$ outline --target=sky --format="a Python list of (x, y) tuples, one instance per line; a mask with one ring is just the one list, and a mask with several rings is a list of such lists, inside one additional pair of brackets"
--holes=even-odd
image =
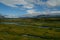
[(58, 13), (56, 14), (60, 13), (60, 0), (0, 0), (0, 14), (5, 16), (6, 17), (11, 18), (15, 18), (29, 16), (30, 17), (39, 15), (44, 14), (53, 14)]

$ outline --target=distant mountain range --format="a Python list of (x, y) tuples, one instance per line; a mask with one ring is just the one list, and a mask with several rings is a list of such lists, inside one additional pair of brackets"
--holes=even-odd
[(60, 18), (60, 13), (55, 13), (53, 14), (42, 14), (34, 16), (28, 15), (30, 16), (21, 17), (24, 18)]
[(39, 15), (34, 18), (60, 18), (60, 15)]
[[(21, 18), (60, 18), (60, 13), (55, 13), (53, 14), (42, 14), (36, 15), (34, 16), (29, 14), (29, 15), (22, 17), (18, 17)], [(7, 18), (4, 16), (0, 15), (0, 18)]]

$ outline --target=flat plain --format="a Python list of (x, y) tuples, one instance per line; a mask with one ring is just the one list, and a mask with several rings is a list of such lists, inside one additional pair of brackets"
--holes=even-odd
[(21, 19), (23, 18), (13, 18), (9, 19), (11, 18), (7, 18), (5, 19), (0, 19), (0, 40), (60, 40), (60, 18), (51, 18), (47, 19), (49, 18), (45, 19), (47, 18), (40, 19), (32, 18)]

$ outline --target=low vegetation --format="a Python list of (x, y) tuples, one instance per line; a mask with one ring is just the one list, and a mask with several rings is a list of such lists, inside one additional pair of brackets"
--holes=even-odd
[[(44, 18), (44, 20), (40, 19), (35, 19), (29, 18), (31, 19), (1, 19), (0, 24), (0, 40), (60, 40), (60, 21), (54, 20), (56, 19), (50, 19), (52, 20), (48, 19), (47, 22)], [(3, 23), (2, 25), (2, 22), (10, 22), (19, 23), (17, 24), (5, 24)], [(52, 21), (53, 20), (55, 21)]]

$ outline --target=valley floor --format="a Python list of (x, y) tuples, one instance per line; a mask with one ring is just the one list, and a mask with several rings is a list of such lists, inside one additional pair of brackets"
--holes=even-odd
[(7, 19), (9, 20), (4, 19), (6, 20), (1, 20), (0, 23), (0, 40), (60, 40), (60, 21), (42, 21), (44, 20), (40, 21), (42, 20), (38, 20), (26, 19), (18, 19), (14, 20), (16, 19), (12, 20)]

